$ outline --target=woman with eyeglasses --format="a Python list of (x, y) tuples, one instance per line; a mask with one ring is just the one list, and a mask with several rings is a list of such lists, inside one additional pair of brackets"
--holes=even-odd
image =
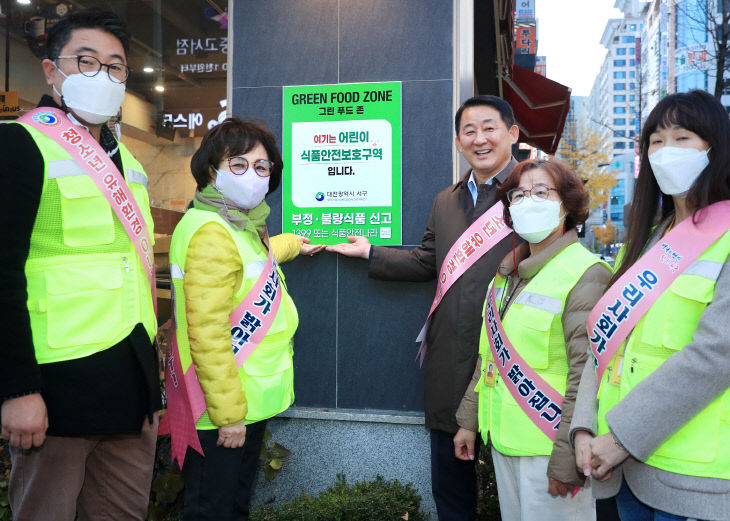
[(621, 521), (698, 520), (730, 520), (730, 265), (730, 121), (722, 104), (708, 93), (699, 90), (668, 96), (660, 101), (647, 117), (640, 139), (641, 164), (628, 221), (627, 239), (617, 258), (617, 268), (609, 287), (587, 321), (594, 367), (586, 367), (581, 382), (571, 432), (575, 446), (577, 465), (593, 478), (592, 491), (597, 498), (615, 497)]
[[(287, 409), (293, 400), (292, 340), (298, 325), (298, 314), (276, 262), (289, 260), (299, 253), (313, 253), (322, 248), (304, 243), (291, 234), (269, 239), (265, 223), (270, 211), (264, 199), (279, 186), (282, 173), (282, 160), (272, 133), (261, 125), (230, 118), (208, 131), (191, 161), (191, 169), (198, 188), (193, 203), (174, 231), (170, 249), (171, 273), (175, 292), (176, 346), (172, 345), (171, 360), (180, 364), (166, 383), (170, 411), (178, 411), (181, 400), (192, 417), (203, 454), (188, 447), (182, 467), (185, 489), (184, 520), (246, 520), (267, 419)], [(185, 392), (179, 394), (180, 372), (184, 373)]]
[(454, 439), (456, 457), (465, 460), (473, 458), (476, 433), (480, 431), (485, 442), (490, 438), (502, 520), (506, 521), (531, 520), (582, 521), (595, 519), (595, 507), (590, 492), (581, 488), (586, 479), (577, 469), (568, 442), (568, 430), (581, 374), (587, 358), (588, 341), (585, 324), (589, 312), (602, 294), (611, 275), (610, 268), (578, 242), (576, 226), (587, 218), (589, 197), (580, 179), (562, 162), (530, 160), (519, 163), (500, 187), (498, 193), (503, 204), (505, 223), (525, 241), (504, 258), (487, 292), (479, 350), (480, 361), (456, 415), (460, 428)]

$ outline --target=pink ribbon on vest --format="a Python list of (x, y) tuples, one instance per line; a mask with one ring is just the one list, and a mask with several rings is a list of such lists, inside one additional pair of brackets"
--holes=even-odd
[(730, 201), (720, 201), (709, 206), (700, 211), (701, 222), (694, 224), (692, 215), (685, 219), (654, 245), (609, 288), (590, 313), (587, 323), (587, 327), (598, 384), (615, 354), (638, 322), (677, 277), (730, 228)]
[[(165, 376), (168, 407), (160, 423), (159, 434), (171, 434), (172, 460), (177, 459), (179, 466), (183, 467), (187, 446), (191, 447), (203, 455), (195, 425), (207, 408), (203, 391), (201, 387), (193, 363), (183, 375), (175, 332), (173, 328), (168, 357), (165, 366)], [(263, 271), (252, 288), (230, 315), (232, 347), (239, 370), (265, 337), (275, 318), (281, 302), (281, 284), (276, 261), (270, 246), (267, 261)], [(263, 238), (268, 244), (268, 234)]]
[(446, 293), (453, 285), (471, 266), (509, 234), (511, 230), (505, 225), (503, 215), (504, 207), (500, 200), (490, 208), (462, 233), (449, 250), (438, 273), (437, 290), (425, 323), (416, 340), (421, 343), (417, 356), (422, 366), (427, 348), (426, 337), (431, 317)]
[(510, 342), (504, 330), (496, 305), (494, 285), (488, 291), (485, 319), (485, 325), (493, 357), (501, 378), (508, 390), (522, 410), (530, 419), (550, 440), (555, 441), (561, 419), (563, 396), (558, 392), (530, 367)]
[(106, 152), (88, 131), (82, 126), (74, 124), (63, 110), (50, 107), (39, 107), (20, 117), (17, 121), (30, 125), (63, 147), (63, 148), (92, 180), (110, 205), (115, 215), (122, 224), (138, 255), (148, 278), (155, 314), (157, 309), (154, 257), (149, 231), (139, 207), (122, 175)]

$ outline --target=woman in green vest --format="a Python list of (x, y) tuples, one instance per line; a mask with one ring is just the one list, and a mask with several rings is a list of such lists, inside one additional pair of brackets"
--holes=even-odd
[[(595, 497), (615, 497), (622, 521), (647, 520), (730, 520), (730, 261), (730, 218), (719, 221), (718, 238), (694, 260), (688, 259), (674, 271), (680, 273), (635, 323), (629, 335), (613, 355), (599, 383), (594, 369), (586, 367), (581, 381), (571, 433), (574, 439), (577, 465), (592, 477)], [(636, 265), (642, 266), (641, 255), (656, 244), (666, 247), (666, 235), (686, 219), (701, 222), (710, 204), (730, 200), (730, 122), (722, 103), (704, 91), (674, 94), (661, 100), (648, 116), (640, 140), (641, 164), (628, 221), (627, 236), (611, 284)], [(688, 244), (699, 237), (697, 233), (684, 241)]]
[(302, 253), (313, 253), (322, 248), (304, 243), (289, 233), (268, 240), (265, 224), (270, 208), (263, 199), (280, 185), (282, 160), (272, 133), (257, 124), (236, 119), (227, 119), (207, 132), (191, 161), (191, 169), (198, 187), (192, 205), (174, 231), (170, 251), (170, 259), (175, 295), (176, 328), (179, 357), (183, 372), (194, 368), (207, 409), (195, 423), (204, 456), (189, 448), (182, 467), (185, 486), (184, 520), (247, 520), (251, 493), (267, 419), (287, 409), (293, 401), (292, 339), (298, 324), (298, 314), (279, 271), (280, 299), (276, 313), (271, 289), (277, 286), (267, 280), (259, 303), (269, 306), (261, 308), (261, 319), (244, 317), (235, 333), (249, 338), (258, 327), (268, 328), (260, 343), (240, 367), (234, 355), (231, 317), (259, 281), (263, 283), (274, 268), (266, 269), (269, 247), (280, 263)]
[[(585, 477), (577, 470), (568, 442), (568, 430), (581, 373), (586, 362), (588, 342), (585, 325), (588, 314), (603, 292), (611, 274), (610, 269), (578, 242), (576, 224), (584, 222), (588, 214), (589, 196), (581, 181), (564, 163), (554, 160), (530, 160), (519, 163), (500, 187), (498, 193), (504, 206), (505, 222), (525, 241), (504, 258), (489, 290), (484, 315), (491, 324), (497, 314), (507, 338), (495, 337), (494, 328), (483, 323), (479, 346), (480, 360), (456, 415), (460, 428), (454, 439), (456, 458), (473, 460), (476, 431), (481, 432), (484, 441), (491, 440), (502, 521), (583, 521), (595, 519), (595, 506), (589, 491), (581, 490), (572, 498), (571, 493), (585, 482)], [(553, 390), (556, 401), (547, 402), (548, 386)], [(522, 360), (516, 363), (518, 353)]]

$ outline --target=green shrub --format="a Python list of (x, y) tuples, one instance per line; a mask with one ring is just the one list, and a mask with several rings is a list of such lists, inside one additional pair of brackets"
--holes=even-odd
[(477, 474), (479, 491), (477, 511), (477, 517), (478, 521), (500, 521), (501, 517), (500, 512), (497, 493), (497, 487), (491, 455), (491, 443), (487, 445), (483, 444), (480, 435), (476, 441), (481, 444), (479, 452), (479, 463), (477, 469)]
[(343, 474), (338, 474), (336, 483), (316, 497), (304, 493), (278, 508), (266, 507), (251, 514), (250, 521), (391, 521), (407, 520), (412, 521), (420, 521), (428, 519), (428, 515), (420, 511), (421, 497), (411, 483), (404, 485), (397, 480), (385, 480), (381, 475), (372, 481), (361, 481), (349, 486)]

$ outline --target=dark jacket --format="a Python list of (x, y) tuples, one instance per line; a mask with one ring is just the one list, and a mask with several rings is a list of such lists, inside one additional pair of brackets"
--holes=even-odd
[[(6, 226), (0, 256), (0, 323), (4, 336), (0, 349), (0, 402), (9, 397), (40, 391), (47, 405), (49, 422), (48, 435), (126, 434), (139, 432), (145, 416), (161, 408), (157, 355), (142, 324), (137, 324), (128, 337), (110, 348), (85, 358), (41, 365), (36, 362), (27, 304), (27, 284), (24, 268), (30, 249), (30, 241), (43, 188), (44, 160), (34, 140), (23, 126), (13, 123), (0, 125), (0, 176), (6, 188), (0, 192), (0, 221)], [(124, 173), (115, 140), (108, 128), (102, 127), (101, 144), (107, 152), (112, 151), (112, 159), (119, 170)], [(44, 96), (39, 105), (58, 107), (50, 96)]]
[[(482, 257), (452, 285), (433, 314), (427, 337), (428, 350), (424, 362), (424, 391), (425, 421), (428, 428), (454, 433), (458, 430), (455, 414), (468, 385), (477, 361), (481, 320), (481, 312), (488, 284), (495, 275), (500, 263), (513, 244), (512, 236), (508, 236)], [(470, 171), (457, 183), (439, 193), (435, 199), (421, 246), (411, 250), (401, 250), (377, 246), (373, 247), (369, 270), (369, 277), (384, 280), (429, 281), (434, 279), (452, 245), (474, 221), (497, 202), (497, 187), (509, 174), (518, 162), (513, 159), (496, 177), (497, 183), (480, 185), (476, 207), (467, 186)]]

